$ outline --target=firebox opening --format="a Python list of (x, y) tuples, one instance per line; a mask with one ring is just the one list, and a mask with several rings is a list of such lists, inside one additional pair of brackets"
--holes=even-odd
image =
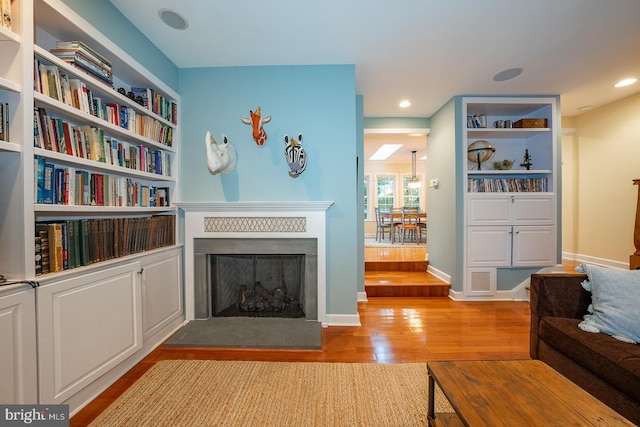
[(304, 286), (305, 270), (305, 254), (209, 254), (212, 306), (211, 314), (215, 317), (269, 317), (304, 318), (305, 294)]

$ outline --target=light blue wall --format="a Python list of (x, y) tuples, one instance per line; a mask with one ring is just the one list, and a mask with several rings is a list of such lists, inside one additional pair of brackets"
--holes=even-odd
[[(358, 148), (355, 67), (351, 65), (277, 66), (180, 69), (179, 83), (182, 103), (181, 111), (180, 198), (184, 202), (201, 201), (233, 202), (240, 201), (332, 201), (336, 202), (328, 211), (327, 250), (327, 309), (329, 314), (357, 314), (357, 285), (363, 278), (359, 277), (358, 256), (359, 199), (356, 166)], [(223, 132), (235, 147), (237, 154), (237, 168), (228, 175), (210, 175), (206, 166), (204, 138), (207, 129), (219, 141)], [(285, 133), (292, 135), (303, 134), (303, 144), (308, 157), (308, 168), (299, 178), (290, 178), (285, 160), (283, 137)], [(271, 122), (264, 125), (268, 138), (266, 144), (260, 148), (252, 139), (251, 126), (241, 123), (241, 117), (249, 117), (249, 110), (255, 110), (260, 103), (263, 116), (272, 115)]]
[[(356, 96), (357, 114), (357, 138), (358, 175), (357, 178), (358, 182), (357, 189), (358, 210), (357, 211), (358, 218), (364, 219), (364, 205), (364, 106), (363, 102), (364, 100), (362, 95)], [(364, 220), (357, 221), (358, 227), (358, 233), (357, 237), (358, 245), (357, 251), (358, 255), (357, 266), (358, 264), (358, 284), (357, 288), (358, 292), (365, 292), (364, 271), (364, 237), (365, 233), (364, 228)]]
[(394, 129), (429, 128), (430, 124), (430, 118), (402, 117), (366, 117), (364, 120), (364, 129), (384, 129), (389, 128)]
[(429, 224), (437, 224), (437, 226), (428, 226), (427, 231), (428, 250), (430, 267), (451, 276), (453, 290), (461, 290), (461, 283), (456, 283), (455, 262), (459, 245), (456, 244), (456, 218), (458, 202), (456, 198), (456, 142), (455, 103), (452, 99), (431, 117), (430, 124), (431, 131), (427, 143), (427, 183), (432, 179), (439, 179), (439, 188), (427, 187), (427, 213), (429, 220)]
[[(106, 0), (61, 0), (111, 40), (117, 44), (145, 67), (150, 70), (173, 90), (178, 91), (178, 68), (110, 2)], [(158, 19), (154, 11), (151, 15), (154, 19)]]

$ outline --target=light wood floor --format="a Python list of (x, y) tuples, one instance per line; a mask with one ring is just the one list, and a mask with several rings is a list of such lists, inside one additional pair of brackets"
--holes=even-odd
[[(359, 303), (358, 308), (362, 327), (330, 327), (322, 330), (322, 350), (264, 350), (214, 349), (159, 347), (70, 420), (70, 426), (82, 426), (87, 425), (154, 364), (160, 360), (177, 359), (245, 360), (331, 362), (406, 363), (425, 362), (431, 360), (497, 360), (529, 358), (529, 333), (530, 315), (528, 302), (456, 302), (446, 297), (412, 298), (386, 298), (382, 297)], [(394, 249), (384, 251), (383, 257), (424, 257), (424, 248), (421, 255), (418, 248), (401, 254)], [(389, 272), (388, 281), (400, 280), (397, 272)], [(365, 258), (372, 255), (367, 247)]]

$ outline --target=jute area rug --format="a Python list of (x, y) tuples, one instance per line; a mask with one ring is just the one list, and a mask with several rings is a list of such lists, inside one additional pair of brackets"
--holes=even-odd
[[(169, 360), (158, 362), (100, 415), (91, 426), (282, 426), (361, 426), (365, 427), (400, 426), (427, 426), (428, 390), (428, 377), (425, 363), (396, 364), (392, 365), (366, 363), (269, 362), (190, 360)], [(442, 392), (436, 388), (435, 412), (454, 412)]]

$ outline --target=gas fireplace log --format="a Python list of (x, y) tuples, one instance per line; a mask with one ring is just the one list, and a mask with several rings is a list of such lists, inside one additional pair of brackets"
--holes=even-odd
[(242, 311), (280, 311), (285, 310), (287, 298), (287, 289), (284, 284), (272, 291), (266, 290), (258, 280), (254, 285), (253, 289), (249, 291), (245, 285), (241, 285), (237, 299), (236, 308)]

